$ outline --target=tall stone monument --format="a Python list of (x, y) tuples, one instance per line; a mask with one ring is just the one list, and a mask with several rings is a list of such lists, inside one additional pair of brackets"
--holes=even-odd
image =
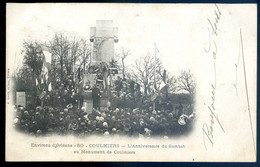
[(113, 26), (113, 21), (111, 20), (97, 20), (96, 23), (96, 27), (91, 27), (90, 30), (90, 41), (93, 42), (93, 51), (92, 55), (91, 64), (95, 64), (101, 62), (105, 62), (107, 63), (111, 61), (114, 57), (114, 43), (117, 43), (118, 41), (118, 28), (114, 27)]
[[(111, 20), (97, 20), (96, 23), (96, 27), (91, 27), (90, 30), (90, 42), (94, 43), (93, 44), (93, 47), (90, 66), (93, 66), (98, 65), (102, 62), (108, 63), (112, 61), (113, 58), (114, 60), (114, 43), (118, 43), (118, 28), (113, 27), (113, 21)], [(92, 112), (93, 104), (92, 93), (92, 89), (87, 89), (89, 90), (84, 90), (84, 98), (83, 107), (85, 108), (85, 112), (90, 113)], [(93, 86), (96, 82), (97, 78), (97, 74), (90, 73), (86, 73), (85, 75), (84, 73), (84, 84), (82, 85), (90, 85), (90, 87), (94, 87)], [(103, 91), (101, 91), (100, 106), (101, 107), (106, 107), (108, 102), (108, 98), (107, 94)], [(104, 81), (107, 80), (105, 75), (104, 74), (103, 79)]]

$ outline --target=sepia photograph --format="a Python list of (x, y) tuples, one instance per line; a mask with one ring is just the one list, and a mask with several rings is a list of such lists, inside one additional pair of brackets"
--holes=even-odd
[[(77, 4), (41, 3), (28, 4), (18, 3), (8, 3), (6, 10), (6, 47), (6, 105), (6, 161), (146, 161), (249, 162), (256, 161), (256, 67), (257, 53), (256, 4), (109, 4), (81, 3)], [(26, 150), (30, 155), (23, 155)]]
[(90, 27), (90, 40), (82, 39), (77, 40), (74, 36), (71, 42), (66, 35), (57, 33), (50, 41), (45, 41), (42, 44), (36, 41), (24, 41), (23, 61), (17, 73), (13, 75), (14, 87), (13, 96), (16, 92), (16, 102), (14, 111), (17, 115), (14, 121), (16, 128), (28, 134), (41, 135), (52, 133), (64, 134), (71, 133), (82, 136), (92, 134), (100, 134), (109, 135), (118, 134), (134, 136), (151, 136), (162, 135), (167, 138), (173, 135), (180, 135), (190, 130), (195, 114), (193, 110), (193, 101), (195, 90), (195, 82), (192, 74), (190, 70), (182, 71), (179, 76), (174, 76), (166, 70), (161, 62), (158, 52), (160, 53), (155, 43), (154, 53), (148, 53), (127, 66), (126, 59), (130, 55), (131, 51), (123, 47), (119, 49), (119, 53), (115, 56), (115, 45), (119, 40), (117, 27), (113, 27), (113, 20), (96, 20), (96, 27)]

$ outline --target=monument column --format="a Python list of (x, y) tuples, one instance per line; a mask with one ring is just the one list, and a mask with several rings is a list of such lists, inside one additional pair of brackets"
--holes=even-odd
[(113, 21), (111, 20), (97, 20), (96, 23), (96, 27), (91, 27), (90, 30), (90, 42), (93, 42), (93, 46), (92, 61), (91, 59), (92, 65), (94, 65), (100, 62), (104, 62), (109, 63), (114, 57), (114, 43), (117, 43), (118, 41), (118, 28), (114, 27), (113, 26)]

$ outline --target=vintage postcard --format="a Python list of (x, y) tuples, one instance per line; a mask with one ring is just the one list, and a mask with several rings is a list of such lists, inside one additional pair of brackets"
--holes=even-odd
[(97, 161), (206, 162), (256, 162), (256, 127), (257, 111), (256, 107), (257, 95), (257, 4), (150, 4), (104, 3), (100, 4), (90, 3), (7, 3), (6, 8), (6, 146), (6, 161)]

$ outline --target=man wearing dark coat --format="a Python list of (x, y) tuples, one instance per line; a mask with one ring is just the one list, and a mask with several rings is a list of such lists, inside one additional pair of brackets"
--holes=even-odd
[(99, 87), (95, 84), (92, 90), (92, 94), (93, 104), (93, 108), (101, 110), (100, 109), (100, 97), (101, 93)]

